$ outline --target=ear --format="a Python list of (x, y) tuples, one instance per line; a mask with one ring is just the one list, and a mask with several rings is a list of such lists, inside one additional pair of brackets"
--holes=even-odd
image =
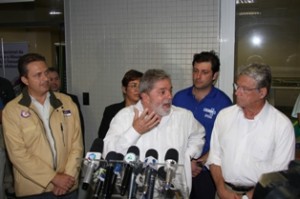
[(220, 72), (215, 72), (212, 79), (213, 79), (213, 81), (217, 80), (219, 73)]
[(265, 98), (267, 94), (267, 88), (263, 87), (265, 88), (260, 88), (259, 93), (261, 99)]
[(146, 93), (144, 92), (140, 94), (140, 96), (143, 101), (143, 102), (148, 103), (149, 103), (149, 95)]
[(122, 91), (125, 96), (127, 91), (126, 87), (122, 86)]
[(28, 86), (28, 79), (24, 76), (23, 77), (22, 75), (21, 80), (26, 86)]

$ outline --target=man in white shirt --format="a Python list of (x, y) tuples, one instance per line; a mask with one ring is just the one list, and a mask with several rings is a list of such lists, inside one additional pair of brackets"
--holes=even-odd
[(212, 134), (211, 145), (211, 149), (209, 154), (208, 163), (217, 188), (217, 193), (216, 198), (253, 198), (254, 187), (259, 180), (260, 176), (265, 173), (287, 169), (290, 161), (294, 159), (295, 151), (295, 143), (294, 130), (290, 120), (282, 113), (269, 104), (266, 99), (270, 90), (272, 77), (270, 67), (262, 64), (252, 64), (241, 70), (234, 85), (236, 98), (236, 105), (223, 109), (219, 114), (216, 119)]
[(140, 82), (140, 90), (141, 100), (136, 104), (125, 108), (119, 111), (112, 121), (110, 127), (104, 140), (104, 156), (111, 151), (115, 151), (119, 153), (125, 154), (130, 146), (135, 145), (140, 149), (140, 160), (144, 161), (147, 150), (154, 149), (158, 152), (158, 163), (164, 163), (166, 152), (171, 148), (175, 149), (179, 152), (178, 164), (184, 164), (188, 187), (191, 188), (191, 166), (190, 162), (192, 158), (198, 158), (201, 154), (204, 143), (205, 130), (203, 126), (196, 120), (191, 112), (182, 108), (172, 106), (172, 86), (170, 76), (162, 70), (154, 69), (145, 72)]
[(298, 123), (299, 126), (300, 124), (300, 94), (299, 94), (293, 108), (292, 115), (291, 115), (292, 117), (297, 119)]

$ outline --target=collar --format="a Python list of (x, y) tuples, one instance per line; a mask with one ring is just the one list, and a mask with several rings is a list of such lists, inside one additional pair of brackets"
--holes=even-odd
[[(217, 92), (217, 90), (213, 84), (210, 91), (201, 101), (202, 101), (207, 98), (215, 98), (215, 96)], [(188, 88), (188, 95), (189, 95), (194, 97), (193, 92), (193, 90), (194, 86), (192, 86)]]
[[(265, 122), (266, 119), (269, 119), (267, 115), (271, 107), (271, 106), (267, 100), (266, 100), (264, 105), (262, 109), (261, 109), (257, 115), (255, 115), (253, 121), (258, 121), (256, 120), (260, 121)], [(242, 117), (246, 117), (244, 115), (244, 113), (241, 107), (237, 105), (239, 108), (240, 113), (244, 116)]]
[[(39, 103), (39, 104), (41, 103), (37, 101), (33, 96), (29, 95), (31, 100), (31, 103), (36, 103), (34, 104)], [(47, 103), (51, 104), (49, 102), (49, 99), (50, 95), (48, 91), (47, 94), (44, 104)]]
[[(28, 92), (28, 88), (26, 86), (22, 91), (22, 97), (19, 102), (19, 104), (20, 104), (24, 106), (29, 107), (32, 101), (30, 96)], [(51, 96), (49, 98), (51, 106), (56, 109), (57, 108), (61, 106), (62, 106), (62, 102), (57, 98), (56, 97), (52, 91), (50, 91), (47, 93)]]

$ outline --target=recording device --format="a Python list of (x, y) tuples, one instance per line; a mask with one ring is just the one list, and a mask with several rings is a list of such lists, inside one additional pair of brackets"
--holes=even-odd
[(123, 164), (122, 163), (124, 156), (123, 154), (117, 153), (115, 161), (115, 163), (113, 171), (112, 180), (111, 179), (112, 183), (110, 185), (109, 192), (106, 197), (106, 198), (110, 198), (112, 193), (113, 193), (117, 179), (121, 177), (120, 176), (122, 171)]
[(91, 147), (90, 152), (87, 152), (87, 153), (84, 160), (84, 164), (86, 169), (82, 185), (82, 189), (85, 190), (87, 190), (91, 181), (91, 179), (95, 170), (96, 170), (99, 165), (99, 162), (101, 158), (101, 154), (103, 149), (103, 140), (99, 138), (95, 139)]
[(94, 175), (96, 179), (94, 182), (96, 183), (95, 188), (95, 190), (92, 198), (94, 199), (98, 199), (105, 180), (106, 171), (105, 167), (100, 167), (94, 174)]
[(106, 157), (107, 162), (107, 166), (105, 168), (106, 172), (105, 177), (103, 188), (103, 194), (102, 192), (103, 198), (109, 198), (110, 196), (112, 180), (112, 176), (114, 175), (114, 166), (113, 161), (117, 159), (118, 156), (116, 152), (111, 151), (111, 152), (108, 153)]
[(127, 190), (130, 183), (131, 177), (133, 173), (134, 168), (136, 165), (139, 158), (139, 151), (138, 147), (134, 146), (130, 146), (127, 152), (127, 153), (124, 158), (125, 165), (124, 168), (124, 172), (122, 181), (120, 191), (120, 195), (123, 196), (124, 196)]
[(153, 149), (149, 149), (146, 153), (145, 157), (144, 166), (145, 170), (144, 171), (145, 178), (144, 179), (143, 192), (143, 196), (148, 199), (152, 199), (154, 190), (156, 174), (157, 170), (157, 163), (158, 155), (157, 151)]
[(138, 184), (136, 183), (140, 180), (137, 179), (138, 174), (139, 176), (141, 172), (142, 174), (143, 169), (143, 165), (139, 160), (134, 164), (133, 165), (133, 171), (131, 175), (129, 190), (128, 198), (131, 199), (135, 199), (136, 197), (137, 192), (138, 188)]
[(98, 198), (100, 195), (100, 193), (104, 184), (105, 180), (108, 180), (107, 173), (107, 169), (110, 165), (108, 164), (112, 164), (109, 162), (112, 161), (116, 159), (117, 157), (117, 153), (112, 151), (113, 152), (109, 152), (106, 157), (106, 164), (102, 167), (101, 167), (94, 173), (95, 179), (96, 177), (95, 181), (96, 185), (95, 186), (95, 190), (93, 195), (93, 199), (98, 199)]
[(171, 148), (166, 152), (165, 159), (165, 167), (164, 167), (166, 174), (166, 180), (165, 189), (168, 190), (171, 188), (173, 178), (174, 178), (176, 173), (177, 167), (178, 157), (179, 155), (177, 150), (173, 148)]
[(299, 199), (300, 197), (300, 160), (295, 160), (290, 162), (288, 171), (286, 170), (275, 172), (267, 173), (262, 175), (259, 181), (256, 185), (254, 190), (253, 199)]

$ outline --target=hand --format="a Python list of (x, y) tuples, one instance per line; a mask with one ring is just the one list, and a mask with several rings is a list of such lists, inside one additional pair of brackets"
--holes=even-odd
[(192, 177), (197, 177), (195, 176), (199, 175), (202, 170), (202, 167), (200, 167), (199, 168), (198, 163), (196, 159), (193, 159), (191, 162), (192, 173)]
[(220, 199), (241, 199), (242, 196), (237, 194), (237, 193), (231, 191), (224, 187), (223, 189), (217, 190), (217, 193)]
[(55, 185), (52, 191), (54, 195), (58, 196), (63, 195), (67, 193), (67, 190), (62, 189), (56, 186)]
[(247, 195), (249, 199), (252, 199), (253, 198), (254, 190), (255, 189), (252, 189), (245, 194)]
[(75, 178), (66, 174), (61, 174), (59, 173), (55, 175), (51, 182), (53, 183), (55, 187), (54, 190), (57, 192), (61, 193), (62, 191), (62, 190), (66, 192), (72, 188), (75, 183)]
[(149, 111), (147, 108), (143, 111), (141, 115), (139, 117), (139, 112), (135, 107), (134, 110), (135, 114), (133, 122), (133, 127), (139, 134), (143, 134), (147, 132), (153, 128), (154, 127), (158, 125), (161, 119), (160, 115), (159, 117), (155, 112), (151, 112), (149, 115)]

